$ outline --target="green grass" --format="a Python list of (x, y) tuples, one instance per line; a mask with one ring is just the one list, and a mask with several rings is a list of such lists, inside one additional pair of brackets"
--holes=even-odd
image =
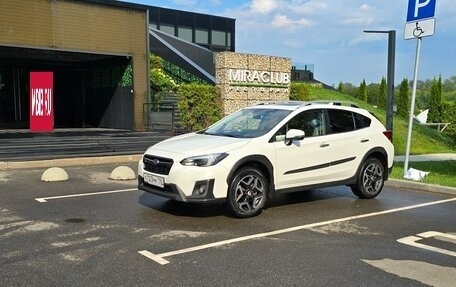
[[(422, 182), (430, 184), (434, 184), (451, 187), (456, 187), (456, 161), (439, 161), (437, 162), (409, 162), (409, 168), (413, 168), (424, 171), (430, 172), (425, 178)], [(393, 170), (390, 176), (392, 178), (399, 179), (403, 179), (404, 171), (404, 162), (395, 162)]]
[[(419, 154), (442, 153), (456, 153), (456, 146), (452, 139), (444, 134), (437, 131), (437, 129), (415, 124), (413, 126), (410, 150), (410, 155)], [(317, 87), (308, 86), (311, 97), (311, 100), (331, 100), (348, 101), (356, 103), (359, 106), (373, 112), (385, 125), (386, 112), (369, 104), (342, 93)], [(408, 118), (399, 117), (395, 115), (393, 119), (393, 143), (395, 147), (395, 155), (404, 155), (406, 151), (406, 144), (408, 129)]]

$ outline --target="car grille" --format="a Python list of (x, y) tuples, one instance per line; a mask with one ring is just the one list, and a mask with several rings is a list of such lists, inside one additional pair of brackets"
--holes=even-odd
[(145, 170), (149, 172), (164, 175), (168, 175), (173, 164), (173, 160), (171, 159), (159, 157), (151, 155), (145, 155), (143, 159), (144, 167)]

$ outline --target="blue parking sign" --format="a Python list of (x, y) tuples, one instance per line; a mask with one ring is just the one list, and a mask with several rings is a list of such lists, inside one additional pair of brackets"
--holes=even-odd
[(436, 0), (409, 0), (408, 7), (407, 18), (407, 22), (415, 21), (423, 19), (430, 18), (434, 17), (435, 13)]

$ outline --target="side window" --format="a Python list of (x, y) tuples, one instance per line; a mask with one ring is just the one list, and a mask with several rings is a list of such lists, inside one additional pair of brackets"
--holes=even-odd
[(330, 130), (331, 133), (340, 133), (347, 132), (355, 130), (354, 120), (353, 113), (349, 111), (334, 109), (328, 109), (329, 118)]
[(360, 129), (364, 128), (369, 127), (371, 123), (371, 119), (367, 117), (357, 113), (353, 113), (355, 122), (355, 127), (357, 130)]
[(293, 118), (278, 131), (275, 135), (272, 141), (280, 141), (285, 139), (285, 135), (288, 130), (293, 129), (297, 129), (305, 131), (305, 137), (310, 137), (323, 135), (326, 133), (325, 126), (325, 118), (323, 110), (319, 109), (320, 110), (311, 110), (305, 111), (297, 115)]

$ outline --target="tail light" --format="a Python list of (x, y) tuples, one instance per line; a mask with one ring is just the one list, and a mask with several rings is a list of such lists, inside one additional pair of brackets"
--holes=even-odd
[(392, 138), (393, 134), (392, 131), (388, 130), (387, 130), (382, 133), (392, 142)]

